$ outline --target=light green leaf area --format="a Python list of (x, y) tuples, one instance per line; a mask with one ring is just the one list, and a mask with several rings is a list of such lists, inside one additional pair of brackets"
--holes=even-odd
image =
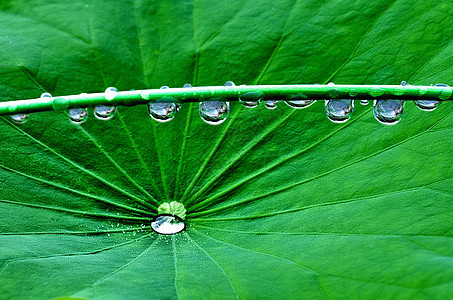
[[(276, 110), (267, 110), (262, 104), (253, 110), (232, 102), (229, 120), (218, 126), (207, 125), (198, 117), (198, 104), (184, 104), (178, 116), (169, 123), (158, 123), (149, 117), (146, 106), (119, 107), (115, 118), (104, 122), (91, 117), (82, 125), (71, 124), (64, 112), (33, 113), (26, 124), (16, 126), (8, 117), (0, 118), (0, 299), (82, 298), (87, 299), (245, 299), (442, 298), (453, 295), (453, 159), (453, 105), (444, 102), (434, 112), (423, 112), (410, 102), (406, 102), (403, 120), (395, 126), (383, 126), (374, 119), (371, 106), (356, 105), (352, 119), (344, 124), (334, 124), (326, 118), (322, 100), (306, 109), (296, 110), (281, 102)], [(452, 83), (452, 1), (281, 0), (245, 1), (45, 0), (6, 0), (0, 2), (0, 100), (36, 98), (45, 91), (56, 96), (101, 91), (112, 85), (121, 90), (182, 86), (188, 81), (194, 86), (221, 85), (229, 79), (238, 84), (336, 83), (341, 84), (399, 84), (403, 79), (412, 84)], [(173, 201), (185, 203), (187, 230), (172, 236), (159, 235), (149, 228), (160, 204)]]

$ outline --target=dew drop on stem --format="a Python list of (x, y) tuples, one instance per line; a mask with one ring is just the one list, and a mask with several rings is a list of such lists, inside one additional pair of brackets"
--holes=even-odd
[[(182, 106), (178, 103), (167, 102), (166, 103), (165, 98), (163, 98), (159, 100), (164, 102), (153, 102), (148, 104), (148, 111), (151, 117), (155, 120), (162, 123), (164, 122), (168, 122), (174, 119), (175, 117), (178, 113), (181, 107)], [(167, 89), (170, 87), (166, 86), (162, 86), (161, 89)]]
[(279, 101), (277, 100), (268, 100), (264, 101), (264, 104), (267, 109), (273, 109), (277, 108)]
[(317, 101), (315, 100), (307, 99), (309, 98), (305, 95), (301, 94), (297, 94), (295, 95), (291, 95), (285, 102), (287, 105), (293, 108), (297, 109), (301, 109), (306, 108), (310, 106)]
[(116, 112), (116, 108), (115, 106), (97, 105), (94, 109), (94, 116), (98, 119), (103, 120), (107, 120), (112, 119)]
[(347, 99), (333, 99), (329, 100), (326, 100), (325, 105), (325, 109), (327, 117), (329, 120), (335, 123), (343, 123), (347, 121), (351, 118), (353, 110), (354, 105), (353, 100)]
[(388, 125), (395, 125), (401, 120), (403, 113), (404, 104), (404, 100), (394, 99), (388, 100), (384, 100), (380, 99), (374, 101), (373, 112), (374, 116), (380, 123)]
[(118, 90), (114, 87), (108, 87), (105, 91), (105, 99), (111, 101), (109, 100), (113, 100), (118, 94)]
[(245, 107), (250, 108), (254, 108), (258, 106), (260, 102), (263, 95), (263, 93), (261, 92), (247, 92), (239, 97), (239, 102)]
[(202, 120), (211, 125), (218, 125), (224, 122), (227, 118), (229, 114), (229, 103), (222, 101), (204, 101), (199, 103), (199, 114)]
[(29, 115), (27, 114), (14, 114), (16, 115), (11, 115), (11, 118), (14, 123), (19, 124), (23, 124), (27, 122), (29, 117)]
[(68, 114), (70, 121), (76, 124), (79, 124), (84, 122), (87, 121), (88, 117), (88, 109), (86, 108), (72, 108), (68, 110)]
[[(424, 111), (432, 111), (436, 109), (439, 105), (441, 101), (435, 100), (416, 100), (415, 103), (418, 108)], [(449, 87), (448, 85), (439, 83), (439, 84), (434, 85), (437, 87)]]

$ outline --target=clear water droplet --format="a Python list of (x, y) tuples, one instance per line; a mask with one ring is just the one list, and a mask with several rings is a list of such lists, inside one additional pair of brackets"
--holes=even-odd
[(177, 103), (155, 102), (157, 103), (149, 103), (148, 106), (148, 110), (151, 117), (155, 120), (159, 122), (168, 122), (172, 120), (178, 113), (181, 107), (182, 106), (178, 103)]
[(50, 93), (44, 92), (46, 93), (42, 93), (40, 97), (42, 99), (47, 99), (49, 101), (51, 100), (52, 96)]
[(359, 92), (355, 89), (350, 89), (349, 91), (349, 95), (352, 97), (356, 97), (357, 96)]
[(419, 89), (419, 93), (421, 96), (425, 95), (428, 91), (428, 87), (424, 86), (421, 86)]
[(288, 99), (285, 102), (287, 105), (293, 108), (297, 109), (301, 109), (306, 108), (310, 106), (317, 101), (315, 100), (308, 99), (307, 95), (299, 94), (297, 95), (293, 95)]
[(244, 107), (253, 108), (258, 106), (260, 102), (263, 95), (263, 93), (261, 92), (249, 92), (244, 94), (239, 97), (239, 101)]
[(23, 124), (27, 122), (29, 117), (29, 115), (27, 114), (14, 114), (16, 115), (11, 115), (11, 118), (14, 123), (19, 124)]
[(71, 122), (78, 124), (85, 122), (88, 118), (88, 109), (86, 108), (72, 108), (68, 110), (68, 114)]
[(372, 97), (378, 97), (383, 95), (384, 94), (384, 90), (380, 88), (370, 88), (369, 93)]
[(330, 87), (332, 87), (336, 85), (332, 82), (330, 82), (326, 85)]
[(111, 101), (109, 100), (113, 100), (117, 95), (118, 94), (118, 90), (114, 87), (108, 87), (105, 91), (105, 99)]
[(265, 103), (264, 104), (267, 109), (273, 109), (277, 108), (279, 101), (277, 100), (268, 100), (263, 102)]
[(202, 120), (211, 125), (218, 125), (224, 122), (227, 118), (229, 114), (229, 103), (221, 101), (203, 101), (205, 102), (200, 102), (199, 107), (199, 113)]
[(97, 105), (94, 109), (94, 116), (98, 119), (103, 120), (107, 120), (112, 119), (116, 112), (116, 107), (114, 106)]
[(235, 86), (234, 82), (230, 81), (228, 81), (223, 85), (226, 87), (234, 87)]
[(184, 84), (183, 88), (192, 88), (192, 85), (189, 83), (185, 83), (187, 84)]
[(401, 86), (404, 86), (409, 85), (409, 83), (408, 85), (406, 81), (401, 81)]
[(360, 104), (364, 105), (365, 106), (369, 104), (369, 100), (359, 100)]
[(332, 100), (327, 100), (325, 104), (325, 108), (326, 114), (329, 120), (335, 123), (343, 123), (347, 121), (351, 118), (353, 110), (354, 105), (353, 100), (347, 99), (330, 99)]
[(452, 94), (452, 88), (445, 84), (437, 84), (434, 86), (439, 87), (444, 87), (448, 89), (444, 89), (438, 96), (440, 100), (446, 100), (450, 98)]
[[(416, 100), (415, 103), (418, 108), (424, 111), (432, 111), (436, 109), (439, 105), (441, 101), (433, 100)], [(437, 84), (434, 86), (441, 87), (449, 87), (448, 85), (444, 84)], [(426, 91), (425, 94), (427, 92), (427, 88), (426, 87)], [(420, 92), (421, 94), (421, 90), (420, 88)], [(447, 100), (449, 97), (448, 95)]]
[(328, 92), (329, 96), (332, 98), (337, 98), (339, 94), (339, 90), (336, 88), (331, 88)]
[(160, 234), (170, 235), (178, 233), (185, 229), (185, 223), (179, 218), (175, 216), (171, 215), (159, 215), (151, 224), (151, 226), (154, 231)]
[(375, 100), (374, 103), (373, 112), (374, 116), (380, 123), (388, 125), (394, 125), (398, 123), (401, 119), (403, 114), (404, 100), (393, 99), (389, 100)]

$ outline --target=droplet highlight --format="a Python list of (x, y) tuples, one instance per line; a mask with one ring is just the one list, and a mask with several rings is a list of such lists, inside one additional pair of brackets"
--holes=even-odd
[(224, 122), (227, 118), (229, 114), (229, 103), (221, 101), (204, 101), (199, 104), (199, 114), (202, 120), (211, 125), (218, 125)]
[(326, 114), (329, 120), (335, 123), (343, 123), (347, 121), (351, 118), (353, 111), (354, 103), (353, 105), (353, 100), (347, 99), (330, 99), (332, 100), (327, 100), (325, 104), (325, 108)]
[[(441, 101), (433, 100), (416, 100), (415, 103), (417, 107), (421, 110), (426, 111), (432, 111), (436, 109), (439, 105)], [(437, 84), (434, 86), (439, 87), (449, 87), (448, 85), (444, 84)], [(420, 94), (422, 93), (420, 88)], [(446, 99), (447, 99), (450, 97), (448, 96)], [(427, 91), (426, 89), (426, 91), (425, 94)]]
[(118, 90), (114, 87), (108, 87), (105, 91), (105, 99), (109, 101), (114, 99), (118, 94)]
[(369, 100), (359, 100), (360, 104), (365, 106), (369, 104)]
[(159, 215), (151, 224), (151, 226), (154, 231), (160, 234), (169, 235), (175, 234), (180, 232), (184, 230), (185, 228), (185, 223), (178, 217), (171, 215)]
[(383, 124), (388, 125), (394, 125), (398, 123), (401, 119), (403, 114), (404, 100), (393, 99), (391, 100), (375, 100), (374, 102), (373, 113), (376, 120)]
[(94, 115), (97, 119), (104, 120), (108, 120), (114, 117), (114, 116), (116, 112), (116, 107), (114, 106), (97, 105), (94, 109)]
[(87, 121), (88, 117), (88, 109), (86, 108), (72, 108), (68, 110), (68, 114), (70, 121), (76, 124), (79, 124), (84, 122)]

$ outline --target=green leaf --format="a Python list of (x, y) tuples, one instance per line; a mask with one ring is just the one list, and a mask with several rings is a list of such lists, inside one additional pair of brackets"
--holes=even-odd
[[(319, 101), (305, 110), (293, 110), (282, 102), (276, 110), (243, 108), (239, 103), (232, 103), (230, 117), (220, 126), (209, 126), (199, 119), (197, 104), (184, 105), (176, 119), (168, 123), (157, 123), (149, 117), (145, 106), (119, 108), (115, 118), (103, 122), (92, 117), (83, 125), (72, 124), (63, 112), (34, 113), (26, 124), (16, 125), (5, 117), (0, 120), (0, 296), (7, 299), (43, 298), (131, 299), (254, 298), (443, 298), (453, 293), (452, 171), (453, 123), (451, 103), (443, 103), (434, 112), (423, 112), (407, 102), (403, 119), (397, 126), (385, 126), (374, 120), (371, 107), (356, 105), (352, 119), (343, 125), (329, 122), (325, 116), (323, 103)], [(453, 32), (452, 3), (447, 1), (316, 1), (312, 0), (254, 1), (172, 1), (168, 0), (90, 1), (6, 1), (0, 3), (0, 86), (1, 101), (38, 97), (44, 90), (56, 96), (101, 91), (110, 85), (122, 90), (181, 86), (188, 81), (194, 85), (221, 85), (229, 79), (238, 84), (338, 83), (361, 84), (398, 84), (402, 79), (414, 84), (448, 83), (453, 75), (451, 60)], [(175, 201), (185, 204), (187, 231), (171, 236), (157, 235), (149, 226), (160, 204)]]

